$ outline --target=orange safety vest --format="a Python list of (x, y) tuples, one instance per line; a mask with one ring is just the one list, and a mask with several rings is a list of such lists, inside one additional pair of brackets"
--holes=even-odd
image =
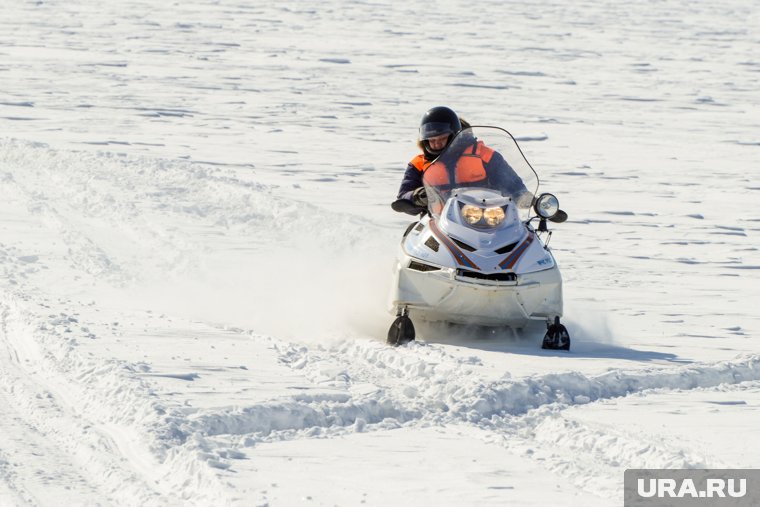
[[(495, 151), (484, 145), (483, 141), (478, 141), (469, 149), (465, 150), (458, 160), (453, 172), (455, 180), (454, 185), (479, 182), (484, 180), (488, 177), (484, 165), (489, 163)], [(412, 165), (418, 170), (425, 173), (424, 180), (429, 184), (435, 186), (453, 185), (450, 179), (450, 172), (442, 162), (431, 163), (425, 160), (424, 155), (420, 154), (411, 161)]]

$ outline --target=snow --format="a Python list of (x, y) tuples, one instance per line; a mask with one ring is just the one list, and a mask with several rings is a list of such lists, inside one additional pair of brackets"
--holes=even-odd
[[(760, 130), (759, 9), (745, 2), (509, 3), (445, 3), (339, 1), (251, 6), (225, 0), (163, 5), (136, 0), (76, 1), (3, 2), (0, 39), (0, 505), (388, 505), (608, 505), (619, 502), (626, 468), (753, 468), (759, 449), (752, 432), (760, 423), (760, 315), (755, 308), (759, 264), (756, 168)], [(392, 316), (385, 311), (395, 251), (409, 219), (389, 210), (406, 163), (415, 153), (416, 124), (426, 107), (448, 104), (473, 123), (503, 125), (515, 135), (542, 178), (542, 189), (556, 193), (571, 219), (555, 226), (551, 245), (563, 271), (571, 353), (541, 351), (539, 338), (515, 339), (511, 333), (420, 325), (421, 341), (394, 350), (383, 343)]]

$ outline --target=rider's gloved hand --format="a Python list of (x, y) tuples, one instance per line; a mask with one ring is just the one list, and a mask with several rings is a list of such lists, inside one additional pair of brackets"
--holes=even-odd
[(427, 207), (428, 203), (428, 198), (424, 187), (419, 187), (413, 191), (412, 200), (414, 204), (420, 207)]

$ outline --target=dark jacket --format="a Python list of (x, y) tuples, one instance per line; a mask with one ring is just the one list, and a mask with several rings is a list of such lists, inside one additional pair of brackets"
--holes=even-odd
[[(509, 165), (501, 154), (487, 147), (481, 142), (472, 137), (470, 142), (461, 143), (462, 147), (454, 154), (450, 150), (435, 162), (437, 167), (439, 162), (449, 168), (458, 167), (463, 157), (479, 159), (486, 173), (480, 179), (466, 178), (461, 186), (473, 185), (483, 181), (488, 181), (490, 187), (506, 190), (516, 199), (523, 193), (528, 192), (522, 180)], [(433, 161), (427, 158), (425, 153), (421, 153), (411, 160), (407, 166), (399, 190), (397, 198), (411, 200), (413, 191), (423, 185), (423, 176)], [(449, 176), (457, 179), (457, 187), (460, 182), (459, 175)]]

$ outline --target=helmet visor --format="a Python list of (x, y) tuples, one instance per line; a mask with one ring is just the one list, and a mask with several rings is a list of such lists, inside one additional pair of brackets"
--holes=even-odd
[(419, 131), (419, 139), (422, 141), (445, 134), (453, 134), (454, 132), (450, 124), (443, 122), (433, 122), (429, 123), (421, 124)]

